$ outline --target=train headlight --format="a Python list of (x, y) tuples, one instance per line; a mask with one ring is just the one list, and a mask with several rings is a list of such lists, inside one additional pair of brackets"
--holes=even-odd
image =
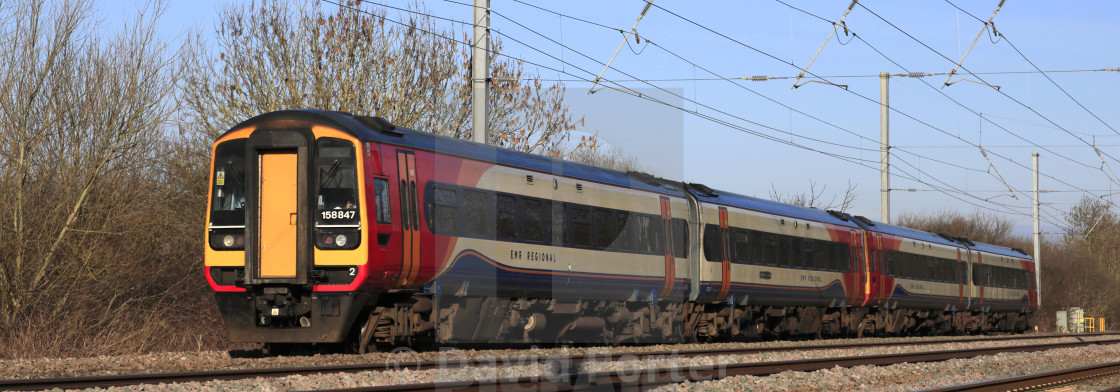
[(316, 248), (322, 250), (352, 250), (358, 248), (362, 240), (360, 231), (356, 230), (328, 230), (316, 229)]
[(232, 250), (240, 250), (244, 249), (245, 243), (245, 236), (241, 229), (218, 229), (210, 231), (208, 242), (212, 249), (221, 251)]

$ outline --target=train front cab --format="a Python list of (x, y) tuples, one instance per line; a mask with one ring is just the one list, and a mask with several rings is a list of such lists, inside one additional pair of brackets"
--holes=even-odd
[(214, 290), (218, 307), (232, 342), (319, 343), (341, 342), (362, 309), (370, 299), (370, 294), (358, 290), (368, 273), (368, 227), (366, 190), (361, 181), (364, 167), (360, 141), (351, 135), (331, 128), (300, 122), (263, 122), (232, 131), (215, 142), (212, 157), (205, 254), (206, 279)]

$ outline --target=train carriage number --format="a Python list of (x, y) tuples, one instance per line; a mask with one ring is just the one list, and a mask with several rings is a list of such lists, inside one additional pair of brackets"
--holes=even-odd
[(323, 220), (336, 220), (345, 219), (347, 220), (354, 219), (356, 212), (355, 210), (329, 210), (325, 211), (321, 211), (321, 216)]

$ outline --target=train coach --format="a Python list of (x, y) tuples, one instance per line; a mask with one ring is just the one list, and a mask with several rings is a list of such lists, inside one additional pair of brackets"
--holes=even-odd
[(843, 213), (788, 205), (634, 172), (625, 173), (443, 137), (395, 126), (380, 118), (314, 110), (289, 110), (262, 114), (233, 127), (214, 142), (206, 232), (205, 273), (232, 341), (266, 343), (271, 350), (308, 346), (363, 352), (402, 344), (416, 346), (449, 343), (618, 343), (675, 342), (768, 336), (957, 333), (1023, 330), (1037, 305), (1033, 259), (1022, 251), (883, 224)]

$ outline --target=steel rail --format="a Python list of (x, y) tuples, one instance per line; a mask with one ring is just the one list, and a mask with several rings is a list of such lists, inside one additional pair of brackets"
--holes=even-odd
[(335, 390), (347, 392), (370, 391), (514, 391), (537, 390), (564, 391), (640, 391), (683, 382), (700, 382), (736, 376), (766, 376), (787, 371), (807, 372), (837, 367), (874, 366), (883, 366), (906, 363), (934, 362), (1011, 352), (1033, 352), (1053, 349), (1105, 344), (1120, 344), (1120, 338), (1098, 341), (1084, 341), (1065, 343), (910, 353), (765, 362), (739, 363), (583, 373), (577, 372), (546, 376), (538, 376), (490, 380), (470, 380), (450, 382), (362, 387)]
[[(821, 345), (815, 344), (773, 347), (726, 348), (705, 350), (626, 352), (587, 354), (470, 358), (456, 358), (457, 350), (445, 351), (447, 358), (433, 361), (404, 361), (363, 364), (334, 365), (286, 368), (260, 368), (158, 373), (39, 378), (0, 380), (0, 390), (38, 390), (59, 388), (64, 389), (136, 385), (143, 384), (211, 381), (333, 373), (348, 373), (407, 369), (411, 371), (484, 366), (518, 366), (548, 363), (577, 370), (583, 362), (655, 359), (660, 358), (685, 358), (702, 356), (739, 355), (796, 351), (863, 348), (893, 346), (917, 346), (941, 344), (1090, 337), (1116, 335), (1112, 333), (1091, 333), (1072, 335), (1024, 335), (963, 339), (946, 339), (903, 342), (864, 342)], [(1081, 343), (1067, 343), (1079, 345), (1097, 343), (1101, 340)], [(1116, 339), (1107, 342), (1120, 342)]]
[[(922, 392), (945, 392), (968, 391), (984, 392), (993, 391), (1029, 390), (1050, 388), (1082, 382), (1101, 377), (1114, 376), (1120, 374), (1120, 362), (1111, 362), (1045, 372), (976, 382), (923, 390)], [(1113, 388), (1108, 391), (1116, 391), (1120, 388)]]

